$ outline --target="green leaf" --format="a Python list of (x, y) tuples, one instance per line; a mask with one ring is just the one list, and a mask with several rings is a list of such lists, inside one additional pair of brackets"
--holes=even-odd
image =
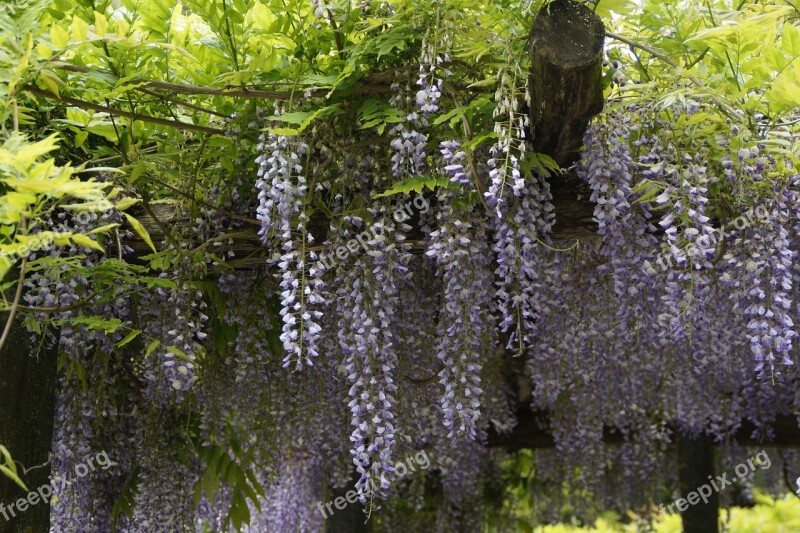
[(635, 194), (641, 194), (636, 200), (632, 202), (633, 204), (642, 203), (648, 203), (663, 191), (663, 186), (649, 180), (645, 180), (632, 189)]
[(56, 47), (56, 48), (63, 49), (67, 47), (69, 40), (69, 35), (64, 28), (57, 24), (52, 24), (50, 31), (50, 36), (51, 40)]
[(113, 224), (109, 224), (93, 229), (86, 234), (88, 235), (92, 235), (100, 233), (104, 233), (120, 226), (116, 223), (111, 223)]
[(100, 37), (102, 37), (106, 34), (108, 26), (108, 22), (105, 16), (95, 10), (94, 14), (95, 30), (95, 34)]
[(476, 136), (470, 140), (463, 143), (462, 148), (463, 150), (473, 151), (484, 142), (488, 140), (499, 139), (499, 134), (492, 132), (486, 132)]
[[(462, 106), (454, 109), (445, 114), (438, 117), (433, 121), (432, 125), (439, 125), (447, 121), (457, 120), (461, 120), (461, 116), (468, 108), (468, 106)], [(451, 121), (451, 127), (454, 125)]]
[(270, 128), (269, 131), (275, 135), (284, 136), (290, 137), (299, 135), (300, 131), (298, 129), (290, 128)]
[(94, 240), (85, 235), (79, 234), (72, 234), (71, 239), (76, 245), (85, 247), (97, 250), (101, 252), (105, 253), (104, 248)]
[(449, 188), (452, 184), (448, 178), (438, 178), (419, 176), (414, 176), (397, 183), (382, 193), (373, 195), (373, 198), (377, 198), (386, 197), (398, 194), (407, 194), (414, 192), (421, 194), (425, 188), (433, 190), (437, 187)]
[(143, 163), (136, 163), (131, 169), (129, 174), (128, 181), (131, 184), (135, 183), (143, 173), (146, 169), (146, 165)]
[(81, 384), (82, 390), (86, 392), (88, 391), (88, 382), (86, 374), (86, 369), (84, 365), (78, 362), (73, 360), (71, 367), (77, 375), (78, 379)]
[(780, 71), (786, 64), (787, 60), (781, 50), (773, 46), (770, 46), (765, 48), (763, 56), (768, 67), (774, 71)]
[(172, 289), (177, 289), (177, 283), (170, 279), (155, 277), (150, 277), (143, 280), (147, 284), (148, 288), (157, 287)]
[(393, 124), (402, 122), (406, 120), (406, 114), (403, 110), (396, 109), (387, 102), (373, 98), (365, 101), (359, 108), (357, 120), (361, 129), (376, 128), (379, 134), (383, 134), (385, 129), (388, 124)]
[(84, 20), (77, 16), (75, 16), (72, 21), (71, 30), (71, 35), (74, 40), (78, 41), (82, 41), (86, 40), (88, 32), (88, 24)]
[(41, 335), (42, 331), (41, 326), (38, 320), (31, 316), (27, 316), (25, 320), (25, 327), (33, 331), (38, 335)]
[(800, 78), (800, 65), (796, 60), (787, 68), (773, 81), (772, 85), (766, 94), (770, 107), (775, 111), (779, 113), (792, 109), (800, 105)]
[(113, 506), (112, 511), (112, 531), (115, 531), (123, 515), (128, 517), (132, 516), (133, 509), (135, 505), (135, 498), (139, 491), (139, 467), (135, 466), (127, 478), (118, 497)]
[(152, 250), (154, 253), (157, 252), (155, 247), (149, 234), (145, 228), (138, 220), (127, 213), (123, 213), (131, 226), (134, 230), (145, 242)]
[(720, 57), (725, 58), (725, 54), (734, 46), (740, 55), (746, 51), (753, 51), (770, 41), (766, 36), (774, 36), (777, 20), (791, 13), (792, 8), (788, 6), (748, 6), (747, 8), (739, 12), (736, 21), (704, 30), (690, 37), (686, 43), (698, 43), (709, 48)]
[(312, 86), (314, 88), (331, 88), (339, 76), (336, 74), (323, 75), (315, 74), (304, 75), (300, 80), (300, 84)]
[(226, 302), (216, 282), (199, 280), (191, 282), (192, 286), (197, 288), (210, 299), (216, 310), (217, 316), (224, 316), (226, 308)]
[(523, 166), (523, 168), (527, 166), (531, 168), (535, 167), (538, 173), (543, 176), (550, 176), (551, 173), (559, 171), (560, 167), (556, 161), (546, 154), (540, 153), (532, 153), (530, 157)]
[(494, 75), (482, 80), (473, 83), (468, 86), (468, 88), (477, 88), (493, 86), (497, 84), (497, 76)]
[(793, 57), (800, 55), (800, 30), (787, 21), (783, 27), (781, 39), (782, 50)]
[(313, 116), (313, 112), (309, 111), (300, 111), (294, 112), (285, 113), (279, 116), (273, 116), (267, 117), (267, 120), (272, 120), (298, 125), (302, 124), (305, 120)]
[(116, 205), (116, 209), (120, 211), (124, 211), (133, 206), (137, 204), (142, 201), (139, 199), (133, 198), (125, 198), (119, 201)]
[(598, 0), (595, 9), (595, 13), (602, 18), (607, 19), (611, 18), (611, 11), (612, 11), (620, 15), (624, 15), (630, 13), (636, 6), (631, 0)]
[(132, 341), (141, 334), (141, 330), (135, 329), (125, 336), (125, 337), (115, 344), (115, 347), (120, 348), (126, 345)]
[(9, 468), (3, 465), (0, 465), (0, 470), (5, 476), (9, 478), (13, 481), (21, 488), (26, 492), (30, 492), (24, 483), (18, 476), (15, 471), (13, 471)]
[(161, 344), (159, 340), (155, 339), (157, 340), (152, 340), (148, 345), (146, 349), (145, 348), (144, 357), (145, 359), (151, 355), (160, 344)]
[(184, 360), (191, 362), (192, 360), (184, 351), (174, 346), (166, 346), (166, 350), (171, 353)]
[(29, 493), (29, 490), (18, 476), (17, 471), (16, 464), (12, 458), (8, 449), (4, 446), (0, 444), (0, 458), (4, 464), (0, 464), (0, 471), (7, 477), (11, 479), (25, 491)]
[(213, 345), (218, 353), (224, 353), (228, 345), (236, 341), (236, 329), (226, 324), (222, 323), (216, 326), (212, 331), (211, 338)]
[[(279, 128), (269, 129), (274, 133), (281, 135), (297, 135), (306, 129), (315, 119), (334, 114), (340, 113), (341, 109), (336, 105), (331, 105), (312, 111), (302, 111), (286, 113), (279, 116), (271, 116), (266, 120), (274, 120), (300, 126), (296, 130), (290, 129)], [(278, 131), (290, 131), (294, 133), (278, 133)]]
[(78, 148), (82, 146), (88, 137), (89, 132), (83, 130), (76, 133), (74, 140), (75, 147)]
[(121, 320), (116, 318), (109, 319), (105, 319), (98, 316), (77, 316), (77, 317), (58, 320), (56, 322), (57, 325), (65, 325), (69, 324), (74, 325), (82, 325), (91, 330), (96, 330), (103, 331), (108, 334), (116, 332), (123, 324)]

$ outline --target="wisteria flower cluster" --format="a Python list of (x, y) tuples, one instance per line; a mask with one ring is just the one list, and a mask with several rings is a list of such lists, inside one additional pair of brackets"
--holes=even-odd
[[(486, 288), (491, 279), (488, 261), (488, 249), (485, 233), (485, 224), (474, 225), (461, 219), (457, 209), (452, 206), (452, 195), (441, 195), (439, 200), (448, 206), (437, 215), (438, 228), (430, 236), (431, 243), (426, 255), (436, 259), (444, 285), (445, 301), (439, 316), (437, 355), (443, 365), (440, 375), (440, 382), (444, 388), (442, 406), (449, 439), (464, 435), (470, 439), (475, 439), (477, 434), (477, 421), (480, 416), (482, 354), (485, 347), (488, 302), (491, 298)], [(480, 286), (485, 289), (476, 291)]]
[[(407, 111), (406, 119), (392, 127), (389, 132), (392, 137), (390, 144), (393, 151), (391, 158), (392, 164), (392, 175), (399, 178), (419, 175), (426, 167), (426, 153), (428, 138), (420, 130), (427, 125), (427, 121), (419, 115), (415, 108), (414, 110)], [(396, 83), (391, 86), (395, 93), (391, 100), (392, 105), (398, 109), (406, 111), (405, 98), (403, 88)]]
[(273, 230), (281, 247), (277, 264), (280, 274), (280, 280), (283, 328), (281, 338), (285, 352), (284, 365), (298, 370), (306, 365), (310, 366), (318, 355), (319, 320), (322, 314), (318, 307), (324, 300), (323, 293), (322, 268), (315, 254), (307, 249), (313, 242), (313, 237), (307, 230), (308, 217), (303, 210), (303, 199), (307, 191), (307, 187), (300, 156), (306, 153), (308, 147), (303, 143), (282, 135), (262, 134), (258, 148), (260, 154), (256, 160), (259, 167), (256, 186), (259, 190), (260, 205), (257, 213), (262, 226), (260, 234), (265, 243)]
[[(344, 370), (351, 385), (349, 392), (353, 431), (351, 437), (353, 461), (359, 476), (356, 485), (360, 500), (365, 504), (373, 492), (385, 496), (393, 469), (393, 453), (396, 445), (394, 404), (397, 389), (395, 373), (397, 359), (392, 327), (397, 311), (398, 301), (397, 290), (400, 274), (406, 269), (397, 263), (391, 240), (392, 227), (384, 227), (382, 232), (367, 243), (374, 249), (368, 255), (355, 258), (355, 263), (341, 273), (337, 288), (340, 315), (338, 337), (344, 357)], [(348, 226), (338, 236), (344, 240), (361, 230), (363, 221), (349, 216), (345, 221)]]

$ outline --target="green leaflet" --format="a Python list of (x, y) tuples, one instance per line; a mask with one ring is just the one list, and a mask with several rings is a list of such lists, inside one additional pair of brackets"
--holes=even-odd
[(437, 178), (421, 176), (414, 176), (397, 183), (382, 193), (373, 195), (373, 198), (379, 198), (386, 197), (398, 194), (408, 194), (414, 192), (419, 194), (423, 193), (425, 189), (433, 190), (437, 187), (447, 188), (451, 187), (451, 183), (449, 179), (445, 178)]

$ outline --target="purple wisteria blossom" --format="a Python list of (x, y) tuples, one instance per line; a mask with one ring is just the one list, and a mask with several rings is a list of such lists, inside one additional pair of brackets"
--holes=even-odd
[(420, 65), (419, 70), (419, 78), (417, 83), (421, 88), (416, 95), (416, 99), (418, 108), (423, 114), (425, 118), (435, 113), (439, 110), (438, 102), (441, 97), (441, 93), (443, 80), (436, 77), (437, 66), (432, 65)]
[(439, 374), (444, 391), (442, 398), (442, 406), (449, 439), (463, 435), (474, 440), (477, 434), (477, 421), (480, 415), (480, 403), (483, 392), (480, 375), (483, 357), (483, 336), (487, 334), (488, 311), (491, 298), (487, 289), (490, 283), (490, 275), (485, 223), (478, 222), (474, 225), (460, 217), (458, 208), (453, 206), (453, 193), (440, 193), (439, 200), (442, 205), (437, 216), (438, 229), (431, 233), (429, 247), (426, 254), (436, 260), (444, 288), (445, 300), (439, 316), (437, 355), (444, 367)]
[(451, 181), (462, 185), (474, 187), (473, 178), (469, 169), (464, 165), (468, 165), (466, 153), (462, 150), (460, 142), (450, 140), (440, 142), (440, 151), (444, 163), (443, 168), (444, 172), (450, 176)]
[(257, 214), (262, 226), (259, 235), (266, 244), (273, 232), (281, 250), (277, 262), (280, 280), (283, 329), (280, 338), (285, 352), (284, 366), (299, 370), (307, 365), (311, 366), (318, 355), (318, 339), (321, 331), (319, 306), (323, 301), (322, 291), (324, 287), (321, 263), (317, 261), (316, 255), (308, 250), (313, 241), (311, 234), (307, 232), (308, 217), (302, 210), (307, 187), (300, 157), (309, 149), (304, 143), (284, 136), (262, 134), (258, 148), (260, 154), (255, 161), (259, 166), (256, 186), (259, 190), (260, 205)]

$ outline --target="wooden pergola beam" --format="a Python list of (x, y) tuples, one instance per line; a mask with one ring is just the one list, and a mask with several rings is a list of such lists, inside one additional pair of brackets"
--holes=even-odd
[[(488, 442), (489, 447), (499, 447), (512, 451), (522, 449), (542, 449), (555, 447), (555, 440), (550, 429), (550, 414), (546, 411), (535, 411), (524, 407), (516, 412), (517, 426), (508, 434), (489, 433)], [(777, 415), (770, 425), (774, 437), (770, 440), (757, 438), (753, 435), (766, 433), (749, 420), (743, 420), (740, 425), (727, 442), (735, 442), (742, 446), (763, 447), (795, 448), (800, 447), (800, 425), (795, 415)], [(605, 426), (603, 434), (603, 443), (610, 445), (617, 445), (625, 442), (625, 434), (615, 427)], [(679, 426), (673, 423), (668, 425), (673, 435), (679, 435)]]

